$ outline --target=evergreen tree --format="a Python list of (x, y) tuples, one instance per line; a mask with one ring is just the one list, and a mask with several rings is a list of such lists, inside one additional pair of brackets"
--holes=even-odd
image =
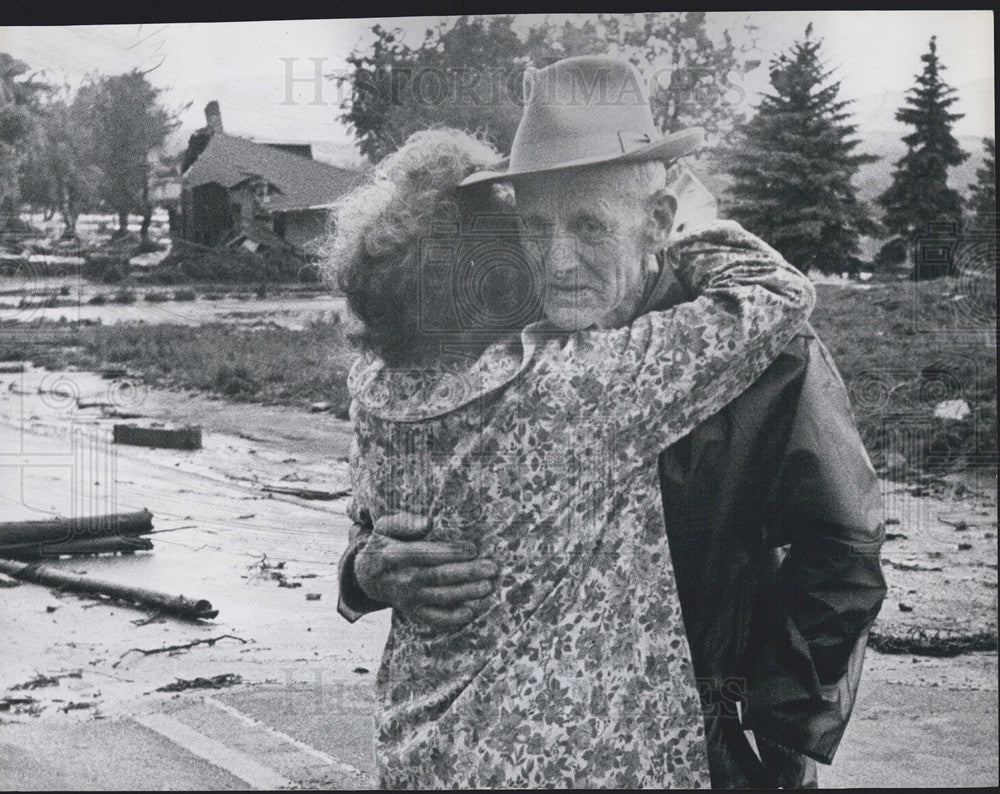
[(878, 233), (867, 206), (858, 200), (852, 180), (860, 165), (879, 159), (871, 155), (853, 153), (860, 141), (855, 138), (856, 125), (849, 123), (848, 100), (839, 100), (840, 81), (829, 82), (833, 69), (827, 70), (818, 56), (822, 41), (813, 38), (810, 23), (802, 40), (794, 44), (788, 52), (777, 55), (770, 63), (770, 81), (773, 92), (764, 96), (753, 117), (738, 130), (734, 146), (725, 153), (725, 169), (731, 176), (729, 215), (773, 245), (784, 257), (804, 272), (814, 267), (825, 273), (856, 272), (859, 267), (859, 236)]
[(969, 185), (970, 192), (967, 204), (977, 228), (982, 228), (983, 222), (992, 222), (995, 226), (997, 209), (996, 202), (996, 191), (995, 138), (984, 138), (983, 143), (985, 151), (983, 164), (976, 172), (976, 182)]
[[(902, 239), (911, 257), (917, 259), (917, 240), (950, 227), (957, 231), (962, 217), (962, 199), (958, 192), (947, 185), (947, 169), (963, 162), (969, 155), (961, 149), (951, 130), (953, 123), (965, 114), (949, 113), (948, 108), (957, 101), (956, 91), (943, 81), (940, 74), (944, 69), (936, 54), (936, 37), (931, 37), (928, 52), (920, 57), (925, 66), (906, 98), (906, 104), (896, 111), (896, 119), (914, 127), (914, 131), (901, 139), (907, 146), (907, 153), (896, 163), (892, 185), (877, 199), (885, 209), (884, 224), (891, 233)], [(924, 275), (938, 275), (948, 271), (951, 267), (946, 265), (942, 268), (928, 268)], [(914, 272), (915, 277), (921, 275), (919, 266)]]

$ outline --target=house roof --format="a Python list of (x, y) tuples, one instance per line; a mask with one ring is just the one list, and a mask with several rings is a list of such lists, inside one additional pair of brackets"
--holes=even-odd
[(271, 197), (268, 208), (274, 211), (282, 211), (328, 205), (355, 186), (359, 179), (359, 173), (296, 155), (240, 137), (217, 131), (211, 138), (207, 146), (182, 176), (188, 187), (214, 182), (228, 189), (253, 176), (258, 176), (277, 187), (280, 193)]

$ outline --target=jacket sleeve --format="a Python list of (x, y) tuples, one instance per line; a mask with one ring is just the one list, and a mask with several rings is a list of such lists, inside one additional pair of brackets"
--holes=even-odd
[(373, 600), (366, 595), (356, 580), (354, 572), (354, 564), (357, 553), (365, 544), (372, 531), (371, 521), (366, 512), (362, 511), (352, 529), (347, 548), (340, 559), (338, 580), (339, 594), (337, 610), (347, 620), (352, 623), (356, 621), (365, 614), (387, 608), (389, 605)]
[(825, 347), (814, 337), (809, 345), (809, 362), (784, 455), (769, 495), (768, 544), (773, 550), (774, 581), (760, 631), (748, 694), (746, 726), (776, 743), (830, 764), (844, 732), (855, 701), (868, 634), (887, 592), (879, 557), (884, 535), (883, 509), (878, 481), (857, 431), (845, 387)]

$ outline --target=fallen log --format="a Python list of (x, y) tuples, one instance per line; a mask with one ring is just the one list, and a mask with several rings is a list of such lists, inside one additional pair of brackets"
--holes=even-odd
[(144, 509), (139, 512), (28, 521), (0, 522), (0, 545), (4, 548), (26, 544), (60, 543), (78, 540), (91, 540), (97, 537), (140, 535), (150, 532), (153, 528), (151, 511)]
[(209, 601), (203, 599), (193, 600), (181, 596), (175, 596), (144, 588), (96, 579), (63, 571), (36, 563), (28, 563), (0, 558), (0, 572), (21, 580), (47, 586), (56, 587), (97, 596), (106, 596), (156, 608), (166, 614), (193, 620), (215, 618), (218, 614)]
[(193, 450), (202, 449), (202, 434), (200, 426), (188, 426), (177, 429), (141, 427), (136, 425), (116, 424), (113, 427), (113, 443), (148, 447)]
[(0, 545), (0, 556), (22, 561), (50, 557), (58, 557), (64, 555), (89, 555), (113, 553), (132, 553), (136, 551), (147, 551), (153, 549), (152, 541), (144, 537), (110, 536), (47, 544), (34, 544), (14, 547)]
[(326, 501), (333, 500), (347, 496), (351, 494), (351, 489), (335, 491), (327, 491), (299, 488), (294, 488), (279, 486), (265, 485), (261, 488), (265, 492), (296, 496), (303, 499), (312, 500), (321, 500)]
[(77, 407), (81, 409), (94, 408), (104, 409), (114, 407), (114, 404), (110, 402), (101, 400), (85, 400), (77, 397)]

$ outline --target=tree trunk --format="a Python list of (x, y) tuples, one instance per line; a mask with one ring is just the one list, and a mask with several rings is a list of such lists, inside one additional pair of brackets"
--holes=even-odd
[(148, 231), (151, 224), (151, 218), (153, 210), (152, 206), (147, 203), (144, 208), (143, 213), (143, 217), (140, 230), (140, 235), (142, 242), (148, 242)]
[(113, 237), (116, 239), (124, 238), (127, 234), (128, 230), (128, 218), (129, 214), (127, 210), (123, 211), (119, 210), (118, 213), (119, 228)]

